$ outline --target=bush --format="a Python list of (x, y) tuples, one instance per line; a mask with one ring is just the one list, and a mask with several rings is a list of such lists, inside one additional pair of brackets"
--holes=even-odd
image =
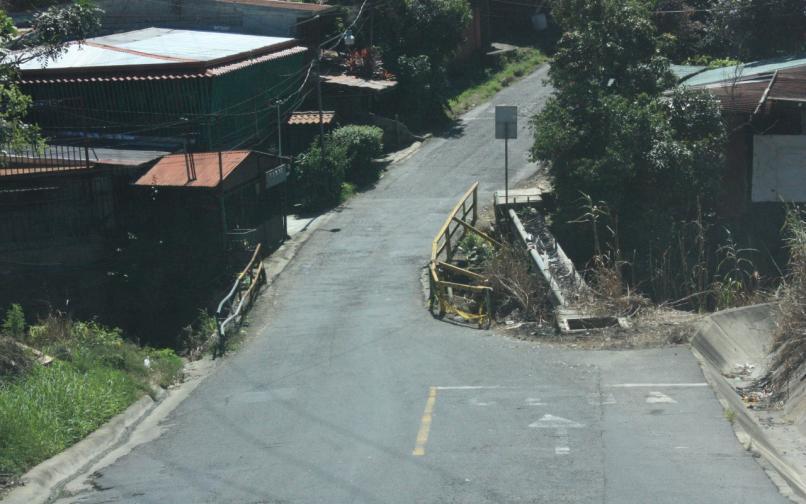
[(337, 144), (336, 148), (346, 150), (348, 164), (345, 175), (347, 181), (360, 185), (376, 181), (379, 176), (379, 169), (371, 162), (383, 153), (382, 139), (384, 130), (374, 126), (349, 125), (334, 130), (328, 137), (328, 141)]
[(318, 140), (313, 142), (307, 151), (297, 156), (294, 173), (294, 183), (296, 198), (306, 209), (315, 210), (334, 206), (340, 202), (342, 184), (345, 180), (346, 171), (349, 164), (347, 153), (343, 145), (331, 142), (328, 137), (325, 141), (325, 157), (323, 162), (321, 158), (321, 151)]
[(7, 336), (18, 340), (22, 340), (25, 334), (25, 326), (26, 328), (24, 313), (21, 306), (18, 304), (12, 304), (8, 310), (2, 325), (3, 331)]

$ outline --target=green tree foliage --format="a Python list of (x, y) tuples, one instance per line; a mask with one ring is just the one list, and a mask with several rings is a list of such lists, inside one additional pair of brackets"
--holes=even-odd
[(676, 61), (684, 61), (692, 58), (699, 59), (704, 56), (739, 59), (746, 61), (782, 55), (796, 54), (806, 50), (806, 40), (803, 36), (806, 23), (806, 4), (801, 0), (646, 0), (654, 11), (653, 20), (660, 33), (666, 35), (665, 53)]
[(447, 86), (446, 68), (464, 39), (466, 30), (471, 18), (470, 4), (465, 0), (392, 0), (376, 7), (376, 43), (381, 50), (387, 67), (398, 76), (400, 83), (400, 109), (409, 123), (422, 126), (437, 113), (445, 102), (445, 90)]
[(709, 48), (714, 54), (748, 60), (771, 57), (778, 55), (790, 55), (806, 50), (806, 3), (802, 0), (714, 0), (706, 30), (707, 38), (710, 44)]
[(347, 150), (343, 144), (334, 142), (327, 138), (325, 142), (324, 162), (318, 139), (313, 142), (307, 151), (299, 155), (296, 160), (294, 174), (294, 187), (296, 198), (306, 209), (320, 209), (330, 207), (339, 203), (341, 195), (341, 187), (345, 180), (349, 160)]
[(345, 175), (347, 181), (360, 185), (377, 181), (380, 171), (372, 161), (383, 153), (382, 135), (384, 130), (375, 126), (350, 125), (338, 128), (331, 133), (329, 140), (343, 146), (346, 150), (348, 165)]
[(23, 339), (25, 335), (26, 324), (25, 317), (22, 307), (18, 304), (15, 303), (10, 306), (3, 321), (2, 328), (4, 334), (19, 341)]
[[(100, 10), (94, 7), (89, 0), (77, 0), (72, 4), (51, 7), (34, 15), (30, 30), (23, 32), (18, 31), (11, 19), (4, 11), (0, 9), (0, 144), (15, 146), (41, 143), (38, 128), (26, 122), (26, 117), (30, 104), (30, 98), (20, 91), (18, 84), (18, 70), (20, 65), (28, 61), (39, 58), (48, 59), (55, 57), (63, 50), (65, 41), (85, 39), (99, 28)], [(41, 2), (33, 2), (33, 7), (43, 7), (57, 2)]]
[(556, 56), (549, 75), (556, 92), (542, 111), (533, 118), (534, 135), (533, 158), (546, 163), (554, 180), (560, 224), (573, 220), (580, 211), (578, 200), (581, 192), (589, 195), (592, 200), (605, 202), (609, 208), (610, 220), (621, 228), (622, 246), (627, 251), (640, 250), (650, 242), (664, 239), (673, 221), (690, 217), (698, 211), (698, 205), (714, 203), (723, 161), (724, 128), (717, 103), (706, 93), (680, 89), (664, 97), (661, 92), (671, 84), (667, 61), (659, 55), (659, 39), (648, 19), (649, 13), (642, 2), (617, 0), (561, 0), (555, 4), (555, 16), (566, 31), (558, 43)]
[(372, 160), (382, 154), (382, 131), (379, 127), (369, 126), (350, 125), (336, 129), (326, 135), (324, 164), (321, 159), (321, 150), (318, 138), (311, 144), (308, 150), (297, 157), (294, 175), (296, 198), (307, 209), (320, 209), (330, 207), (340, 203), (342, 195), (342, 185), (347, 182), (363, 185), (377, 180), (379, 173)]

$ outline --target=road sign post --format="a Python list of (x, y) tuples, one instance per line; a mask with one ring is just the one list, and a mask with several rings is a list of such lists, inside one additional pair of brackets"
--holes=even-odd
[(508, 206), (509, 201), (508, 196), (508, 139), (517, 139), (517, 106), (513, 106), (497, 105), (495, 109), (495, 139), (505, 139), (505, 204)]

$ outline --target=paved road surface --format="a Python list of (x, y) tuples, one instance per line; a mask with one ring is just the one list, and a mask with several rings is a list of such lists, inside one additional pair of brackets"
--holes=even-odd
[[(480, 179), (485, 202), (502, 182), (502, 144), (493, 140), (493, 108), (489, 104), (469, 113), (453, 137), (433, 140), (407, 161), (393, 168), (374, 190), (356, 197), (309, 240), (277, 283), (278, 297), (264, 297), (252, 327), (258, 332), (243, 349), (229, 357), (168, 419), (168, 432), (102, 471), (94, 491), (74, 498), (78, 502), (190, 503), (195, 502), (266, 503), (764, 503), (785, 502), (763, 471), (740, 446), (693, 358), (685, 347), (616, 352), (551, 349), (433, 320), (425, 310), (420, 277), (431, 239), (458, 196), (475, 180)], [(495, 102), (520, 104), (523, 117), (538, 109), (547, 96), (543, 69), (501, 93)], [(535, 169), (526, 161), (529, 137), (526, 117), (520, 118), (520, 139), (510, 145), (515, 180)], [(420, 432), (422, 455), (413, 455)]]

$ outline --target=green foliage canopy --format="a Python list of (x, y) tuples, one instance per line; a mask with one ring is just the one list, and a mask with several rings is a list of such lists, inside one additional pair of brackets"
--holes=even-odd
[(614, 220), (622, 227), (625, 250), (641, 249), (647, 242), (662, 239), (671, 222), (692, 216), (700, 204), (714, 203), (723, 163), (724, 127), (717, 102), (706, 93), (683, 89), (662, 95), (672, 82), (668, 69), (668, 61), (659, 54), (659, 39), (648, 19), (649, 13), (642, 2), (617, 0), (560, 0), (554, 4), (555, 16), (564, 29), (549, 76), (556, 93), (532, 120), (534, 131), (533, 158), (546, 163), (553, 180), (558, 202), (559, 222), (573, 220), (579, 212), (578, 201), (581, 191), (607, 204)]

